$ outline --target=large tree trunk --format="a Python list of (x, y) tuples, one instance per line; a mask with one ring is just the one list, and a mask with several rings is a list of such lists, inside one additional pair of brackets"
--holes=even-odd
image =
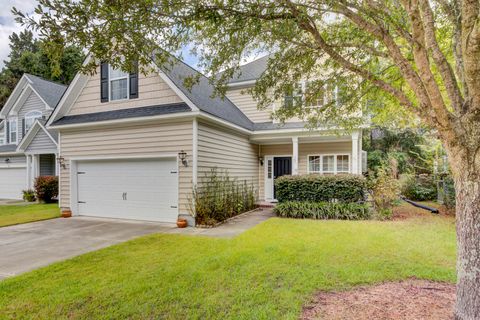
[(474, 166), (468, 164), (466, 160), (462, 161), (463, 166), (456, 163), (457, 169), (463, 172), (458, 172), (455, 179), (456, 195), (456, 223), (458, 252), (457, 261), (457, 300), (455, 310), (455, 319), (462, 320), (469, 320), (480, 319), (480, 183), (479, 174), (475, 172)]

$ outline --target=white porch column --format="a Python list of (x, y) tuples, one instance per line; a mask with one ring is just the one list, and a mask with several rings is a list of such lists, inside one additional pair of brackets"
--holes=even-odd
[(361, 174), (359, 164), (359, 136), (360, 136), (358, 131), (354, 131), (353, 133), (352, 131), (352, 146), (351, 169), (353, 174)]
[(31, 160), (30, 155), (26, 155), (26, 187), (27, 189), (31, 189), (32, 188), (31, 177)]
[(298, 153), (298, 137), (292, 137), (293, 150), (292, 163), (292, 175), (298, 175), (298, 160), (299, 162)]
[(32, 155), (32, 177), (33, 181), (37, 176), (38, 178), (39, 164), (39, 159), (38, 155)]

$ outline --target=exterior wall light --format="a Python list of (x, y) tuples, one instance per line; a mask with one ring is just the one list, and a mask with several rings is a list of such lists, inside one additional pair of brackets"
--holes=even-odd
[(60, 166), (64, 169), (66, 169), (66, 165), (64, 157), (58, 157), (57, 160)]
[(183, 150), (181, 150), (178, 154), (178, 156), (182, 164), (186, 167), (188, 166), (187, 153)]
[(264, 162), (264, 157), (263, 156), (259, 156), (258, 159), (261, 166), (263, 166)]
[(8, 163), (6, 164), (10, 163), (11, 159), (10, 161), (10, 158), (6, 158), (4, 161), (6, 162), (4, 163)]

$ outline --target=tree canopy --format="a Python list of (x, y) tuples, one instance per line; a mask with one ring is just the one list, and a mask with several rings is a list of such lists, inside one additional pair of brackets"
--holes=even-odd
[(0, 74), (0, 109), (1, 109), (19, 80), (24, 73), (28, 73), (39, 76), (43, 78), (65, 84), (69, 84), (75, 75), (84, 60), (84, 54), (81, 49), (75, 46), (69, 46), (63, 49), (61, 53), (58, 57), (52, 57), (46, 47), (46, 41), (39, 40), (35, 39), (31, 31), (27, 30), (18, 33), (14, 33), (9, 36), (10, 53), (7, 60), (3, 62), (5, 65)]

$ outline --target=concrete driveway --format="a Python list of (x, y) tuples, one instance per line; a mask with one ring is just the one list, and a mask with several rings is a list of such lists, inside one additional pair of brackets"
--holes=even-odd
[(101, 219), (80, 217), (65, 219), (55, 219), (0, 228), (0, 279), (12, 276), (44, 266), (49, 264), (112, 245), (143, 235), (162, 232), (171, 233), (176, 226), (172, 224), (165, 224), (107, 219)]

